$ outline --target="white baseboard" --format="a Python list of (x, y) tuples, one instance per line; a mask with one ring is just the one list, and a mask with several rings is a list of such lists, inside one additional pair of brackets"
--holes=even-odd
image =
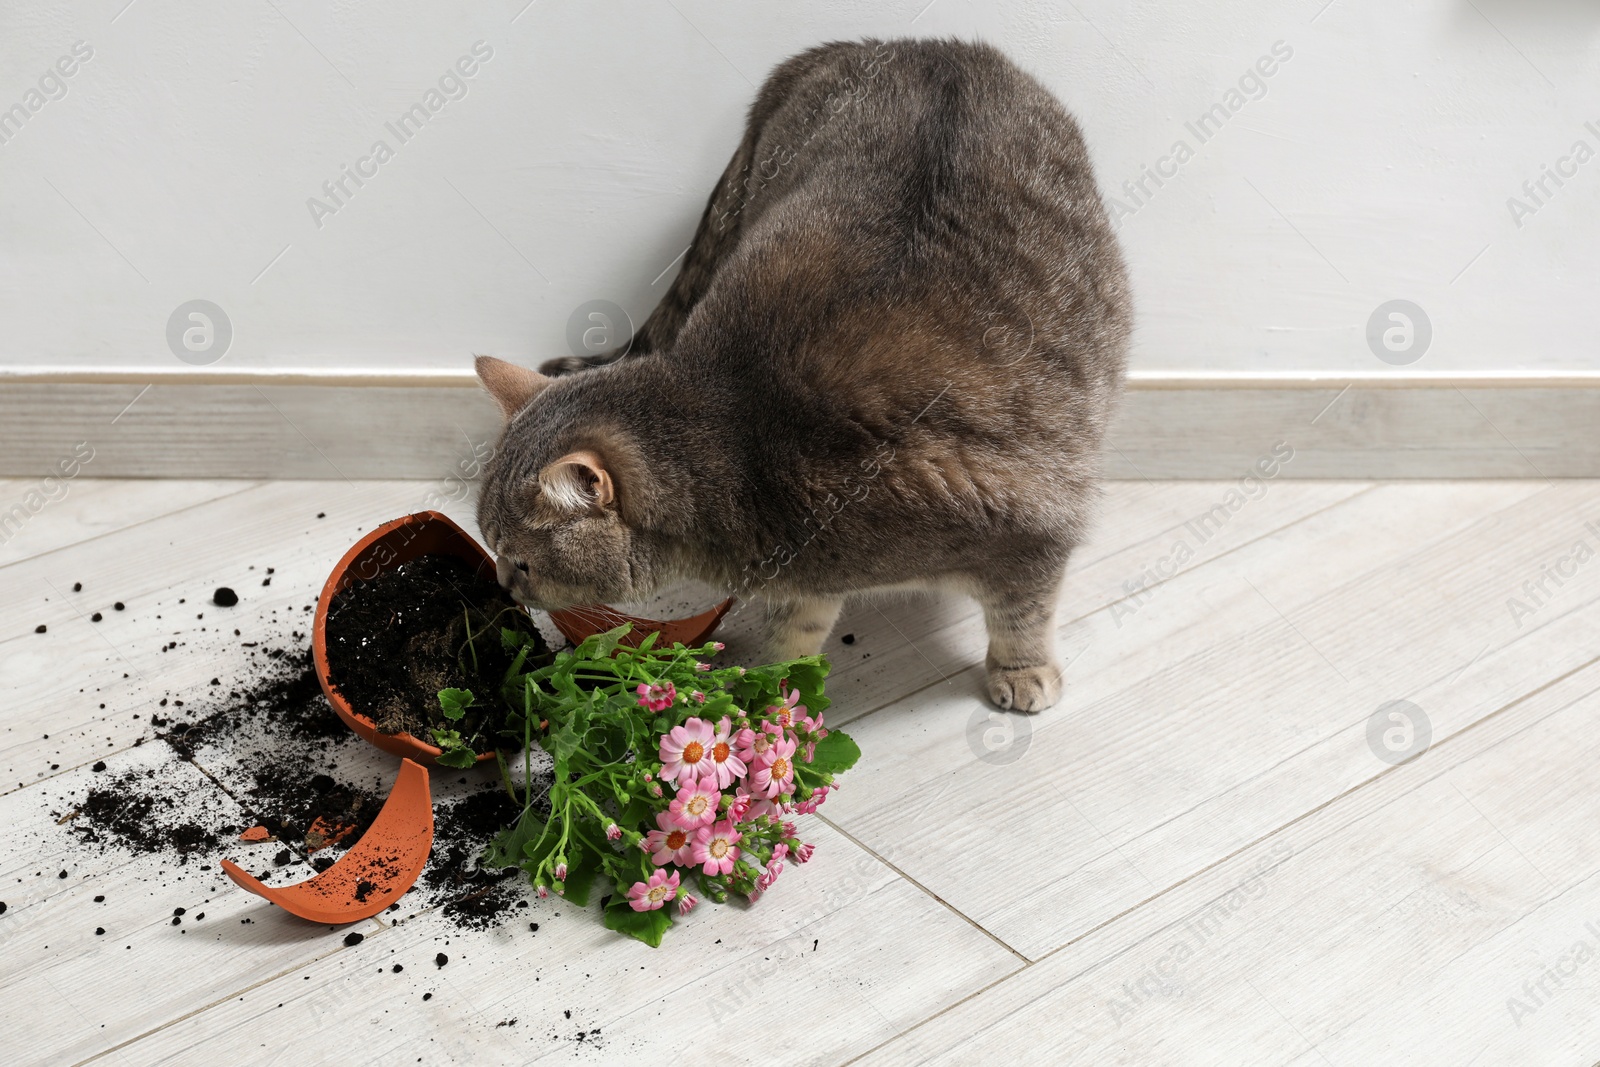
[[(0, 476), (49, 475), (86, 445), (94, 454), (81, 473), (101, 477), (349, 479), (452, 477), (463, 459), (498, 434), (498, 416), (469, 371), (233, 370), (148, 368), (0, 368)], [(1460, 375), (1191, 372), (1134, 372), (1104, 453), (1107, 478), (1236, 479), (1283, 443), (1294, 449), (1279, 478), (1513, 478), (1600, 477), (1600, 373), (1496, 372)]]

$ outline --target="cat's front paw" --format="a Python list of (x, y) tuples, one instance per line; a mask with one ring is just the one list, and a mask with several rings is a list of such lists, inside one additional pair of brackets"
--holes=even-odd
[(1038, 712), (1053, 706), (1061, 695), (1062, 677), (1060, 668), (1053, 663), (1037, 666), (1008, 668), (989, 663), (987, 687), (991, 699), (1001, 709), (1028, 712)]

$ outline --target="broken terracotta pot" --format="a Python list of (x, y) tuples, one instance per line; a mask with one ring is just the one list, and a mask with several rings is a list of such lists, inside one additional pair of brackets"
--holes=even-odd
[[(358, 581), (364, 581), (425, 555), (449, 555), (463, 560), (490, 581), (494, 581), (494, 563), (466, 532), (441, 513), (426, 511), (387, 522), (360, 539), (337, 563), (325, 584), (317, 602), (312, 633), (314, 663), (322, 689), (336, 714), (359, 736), (384, 751), (432, 766), (441, 749), (408, 733), (386, 734), (379, 731), (371, 718), (351, 706), (332, 683), (326, 648), (326, 621), (332, 601), (339, 592)], [(479, 754), (479, 761), (493, 759), (493, 751)]]
[(428, 772), (422, 765), (406, 758), (386, 803), (368, 830), (348, 852), (325, 871), (293, 886), (269, 887), (231, 861), (222, 860), (222, 869), (236, 884), (302, 918), (331, 925), (347, 924), (376, 915), (400, 898), (412, 886), (423, 869), (430, 853), (434, 830)]
[[(334, 597), (354, 582), (363, 581), (425, 555), (450, 555), (469, 563), (481, 577), (495, 581), (494, 560), (466, 531), (442, 513), (426, 510), (385, 523), (356, 542), (338, 562), (326, 582), (317, 603), (312, 632), (314, 661), (321, 686), (336, 714), (360, 736), (384, 751), (430, 765), (442, 750), (408, 733), (383, 734), (369, 717), (351, 706), (333, 686), (326, 651), (326, 618)], [(630, 622), (633, 627), (622, 643), (635, 646), (651, 633), (659, 633), (658, 643), (668, 646), (677, 641), (692, 646), (704, 643), (736, 601), (730, 597), (707, 611), (681, 620), (654, 620), (626, 615), (604, 605), (584, 606), (550, 612), (551, 620), (563, 635), (575, 645), (590, 636)], [(494, 758), (492, 751), (477, 755), (480, 762)]]

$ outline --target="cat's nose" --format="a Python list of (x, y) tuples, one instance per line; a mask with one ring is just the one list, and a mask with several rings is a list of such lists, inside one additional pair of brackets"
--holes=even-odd
[(496, 558), (496, 574), (498, 583), (504, 588), (509, 589), (513, 588), (516, 570), (526, 570), (526, 565), (518, 563), (503, 555)]

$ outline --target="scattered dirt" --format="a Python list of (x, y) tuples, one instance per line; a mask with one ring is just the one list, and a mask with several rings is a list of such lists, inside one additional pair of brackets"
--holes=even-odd
[[(170, 855), (179, 865), (208, 866), (228, 853), (242, 834), (274, 838), (286, 846), (267, 859), (257, 877), (307, 858), (316, 871), (325, 870), (366, 831), (382, 806), (386, 794), (337, 777), (339, 757), (364, 747), (329, 708), (318, 682), (308, 648), (269, 648), (250, 641), (252, 680), (236, 685), (205, 686), (198, 698), (164, 698), (157, 707), (191, 718), (149, 716), (159, 738), (180, 757), (220, 773), (220, 779), (244, 810), (240, 821), (213, 818), (182, 789), (169, 764), (141, 770), (101, 773), (85, 796), (65, 798), (61, 816), (85, 846)], [(444, 915), (462, 928), (483, 929), (503, 922), (527, 896), (528, 886), (518, 871), (480, 871), (476, 862), (488, 840), (521, 813), (498, 780), (456, 796), (439, 797), (439, 787), (457, 775), (456, 785), (467, 782), (466, 773), (435, 769), (435, 839), (428, 865), (403, 902), (408, 913), (442, 905)], [(304, 877), (290, 868), (287, 881)]]
[[(335, 686), (355, 711), (371, 718), (380, 731), (429, 738), (433, 727), (457, 728), (464, 738), (481, 737), (479, 752), (492, 748), (501, 706), (496, 695), (511, 658), (500, 640), (500, 628), (510, 626), (531, 636), (539, 658), (549, 653), (527, 616), (495, 582), (478, 577), (469, 564), (450, 556), (425, 556), (365, 581), (357, 581), (333, 599), (325, 629), (329, 667)], [(470, 707), (461, 721), (445, 721), (436, 695), (444, 688), (471, 689), (485, 707)]]
[(231, 587), (219, 587), (213, 594), (212, 602), (216, 605), (222, 607), (231, 607), (236, 605), (239, 599), (237, 594)]
[(76, 808), (78, 814), (70, 825), (82, 842), (98, 845), (119, 845), (137, 854), (166, 853), (171, 855), (184, 866), (198, 853), (207, 854), (219, 849), (223, 835), (238, 831), (224, 824), (204, 825), (195, 820), (191, 804), (168, 788), (170, 784), (155, 768), (116, 774), (92, 788)]
[(492, 788), (468, 795), (452, 805), (446, 818), (436, 817), (433, 854), (419, 882), (431, 893), (449, 898), (443, 913), (464, 928), (482, 929), (499, 924), (526, 894), (529, 883), (516, 867), (497, 872), (477, 867), (476, 860), (485, 842), (520, 816), (522, 807), (501, 788)]

